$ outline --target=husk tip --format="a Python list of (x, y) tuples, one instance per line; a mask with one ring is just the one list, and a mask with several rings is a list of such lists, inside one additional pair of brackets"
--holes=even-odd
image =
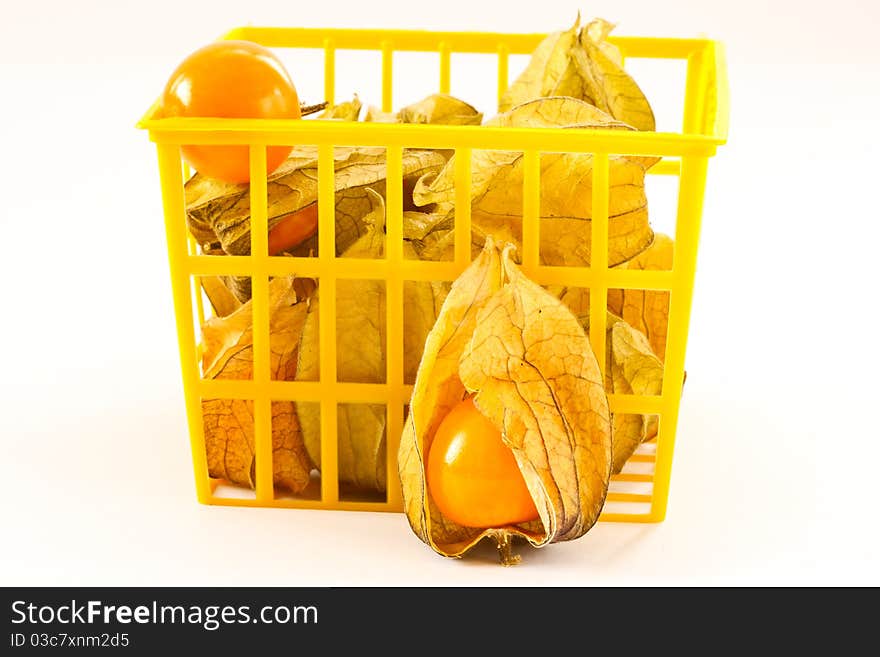
[(491, 533), (492, 538), (495, 540), (499, 555), (500, 562), (502, 566), (514, 566), (521, 563), (521, 555), (514, 553), (512, 546), (512, 538), (510, 533), (504, 530), (500, 530)]

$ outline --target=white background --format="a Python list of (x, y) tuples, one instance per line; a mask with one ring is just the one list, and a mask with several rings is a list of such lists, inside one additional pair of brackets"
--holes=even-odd
[[(730, 141), (711, 162), (682, 405), (667, 521), (655, 526), (602, 523), (576, 542), (525, 551), (523, 565), (500, 569), (490, 549), (464, 561), (441, 559), (415, 538), (402, 515), (206, 507), (195, 502), (168, 277), (155, 151), (134, 123), (160, 91), (166, 77), (185, 54), (238, 24), (550, 31), (570, 25), (578, 4), (548, 0), (520, 9), (505, 1), (279, 3), (275, 1), (3, 3), (0, 78), (0, 219), (2, 318), (0, 322), (0, 585), (383, 585), (880, 584), (876, 496), (878, 375), (877, 208), (878, 4), (864, 0), (840, 0), (820, 14), (798, 0), (730, 2), (596, 0), (580, 8), (618, 23), (617, 34), (718, 38), (727, 45), (732, 104)], [(290, 71), (308, 88), (309, 71)]]

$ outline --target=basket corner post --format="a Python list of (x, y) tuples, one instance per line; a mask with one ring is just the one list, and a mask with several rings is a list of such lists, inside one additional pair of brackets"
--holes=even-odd
[(664, 493), (663, 495), (655, 497), (655, 498), (652, 502), (651, 509), (647, 517), (648, 522), (657, 524), (661, 523), (666, 519), (667, 511), (667, 501), (668, 493)]
[(200, 484), (198, 477), (196, 480), (196, 487), (197, 501), (203, 505), (211, 505), (213, 501), (213, 498), (210, 486)]

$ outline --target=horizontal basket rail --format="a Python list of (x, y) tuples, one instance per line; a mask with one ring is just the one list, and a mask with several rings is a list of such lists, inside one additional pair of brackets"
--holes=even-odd
[[(257, 383), (250, 380), (206, 379), (199, 382), (197, 389), (201, 398), (252, 399), (263, 393), (274, 401), (293, 400), (307, 402), (318, 402), (323, 398), (324, 392), (320, 382), (302, 381), (273, 381)], [(387, 403), (392, 386), (382, 383), (357, 383), (335, 382), (333, 395), (340, 403)], [(608, 394), (610, 411), (622, 413), (662, 413), (667, 402), (660, 396), (650, 396), (626, 394)], [(402, 397), (409, 399), (413, 389), (412, 384), (397, 384), (397, 388)]]
[[(400, 272), (402, 279), (418, 281), (453, 281), (461, 272), (461, 266), (453, 262), (404, 261), (393, 265), (384, 259), (359, 259), (338, 257), (332, 259), (333, 273), (338, 278), (364, 278), (381, 279), (386, 277), (392, 268)], [(671, 290), (676, 284), (676, 274), (671, 271), (611, 269), (600, 276), (610, 289)], [(248, 276), (255, 271), (250, 256), (212, 256), (196, 255), (187, 257), (184, 262), (185, 272), (195, 276), (229, 275)], [(524, 269), (529, 276), (541, 285), (563, 285), (581, 287), (591, 287), (599, 275), (588, 268), (577, 266), (524, 265)], [(320, 278), (327, 273), (326, 264), (317, 258), (270, 256), (265, 267), (265, 272), (272, 276), (294, 276)]]
[[(336, 49), (361, 50), (380, 50), (387, 44), (397, 51), (420, 52), (441, 52), (445, 49), (460, 53), (495, 54), (503, 45), (510, 54), (530, 54), (548, 34), (544, 33), (519, 34), (513, 33), (430, 31), (387, 29), (337, 29), (242, 26), (233, 29), (223, 35), (222, 39), (240, 39), (254, 41), (268, 47), (324, 49), (328, 39)], [(652, 37), (631, 37), (610, 35), (608, 41), (620, 48), (624, 57), (685, 59), (692, 53), (706, 46), (709, 41), (701, 38), (687, 39)]]
[(356, 144), (361, 146), (447, 149), (457, 147), (514, 151), (537, 150), (544, 152), (607, 153), (620, 154), (670, 156), (712, 156), (722, 140), (707, 135), (576, 128), (559, 129), (413, 124), (391, 124), (313, 120), (186, 118), (145, 119), (140, 125), (150, 130), (151, 138), (160, 143), (184, 145), (240, 144), (245, 145), (323, 145)]

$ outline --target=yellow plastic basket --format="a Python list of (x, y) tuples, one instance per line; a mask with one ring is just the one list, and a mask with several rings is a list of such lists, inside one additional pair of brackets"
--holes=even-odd
[[(297, 121), (197, 118), (154, 118), (155, 104), (139, 122), (157, 145), (169, 260), (197, 497), (201, 503), (243, 506), (390, 511), (403, 511), (395, 457), (411, 387), (403, 382), (403, 286), (405, 280), (454, 280), (470, 263), (470, 150), (498, 149), (524, 152), (522, 268), (536, 283), (587, 286), (591, 293), (591, 344), (604, 371), (606, 298), (609, 289), (669, 290), (669, 321), (661, 396), (609, 395), (611, 412), (659, 415), (658, 439), (630, 459), (641, 468), (614, 476), (613, 481), (639, 483), (641, 492), (610, 492), (601, 520), (655, 522), (665, 518), (675, 437), (684, 373), (684, 362), (708, 160), (726, 140), (728, 104), (723, 49), (719, 43), (704, 39), (611, 37), (626, 58), (686, 59), (687, 68), (682, 133), (362, 123), (312, 120)], [(545, 35), (531, 34), (240, 27), (221, 38), (251, 40), (270, 47), (323, 49), (325, 100), (334, 101), (336, 51), (345, 50), (381, 52), (383, 111), (392, 111), (393, 53), (401, 51), (439, 53), (439, 92), (449, 92), (452, 53), (479, 53), (496, 55), (498, 97), (507, 88), (509, 55), (531, 53)], [(669, 271), (642, 271), (608, 268), (608, 154), (656, 155), (664, 158), (649, 173), (679, 176), (673, 269)], [(187, 234), (183, 188), (184, 172), (180, 147), (185, 144), (249, 144), (251, 177), (250, 191), (252, 256), (204, 256)], [(590, 267), (564, 267), (539, 265), (539, 200), (540, 152), (594, 153), (592, 251)], [(456, 153), (456, 212), (454, 261), (437, 263), (402, 259), (402, 150), (407, 147), (453, 149)], [(385, 147), (387, 155), (387, 246), (384, 260), (335, 258), (333, 146), (354, 145)], [(266, 145), (307, 144), (318, 145), (319, 256), (312, 258), (267, 256)], [(196, 321), (205, 321), (199, 276), (236, 275), (252, 277), (254, 363), (252, 380), (205, 380), (200, 375)], [(269, 380), (268, 277), (295, 274), (319, 279), (322, 298), (319, 318), (320, 382), (297, 382)], [(387, 293), (387, 370), (384, 384), (343, 383), (336, 380), (335, 299), (336, 279), (384, 279)], [(340, 403), (386, 404), (388, 489), (383, 502), (340, 499), (337, 471), (336, 407)], [(277, 497), (274, 492), (270, 405), (273, 400), (311, 401), (321, 405), (321, 490), (312, 498)], [(220, 496), (208, 474), (201, 400), (219, 398), (254, 400), (255, 494), (250, 498)], [(615, 502), (625, 510), (610, 510)]]

